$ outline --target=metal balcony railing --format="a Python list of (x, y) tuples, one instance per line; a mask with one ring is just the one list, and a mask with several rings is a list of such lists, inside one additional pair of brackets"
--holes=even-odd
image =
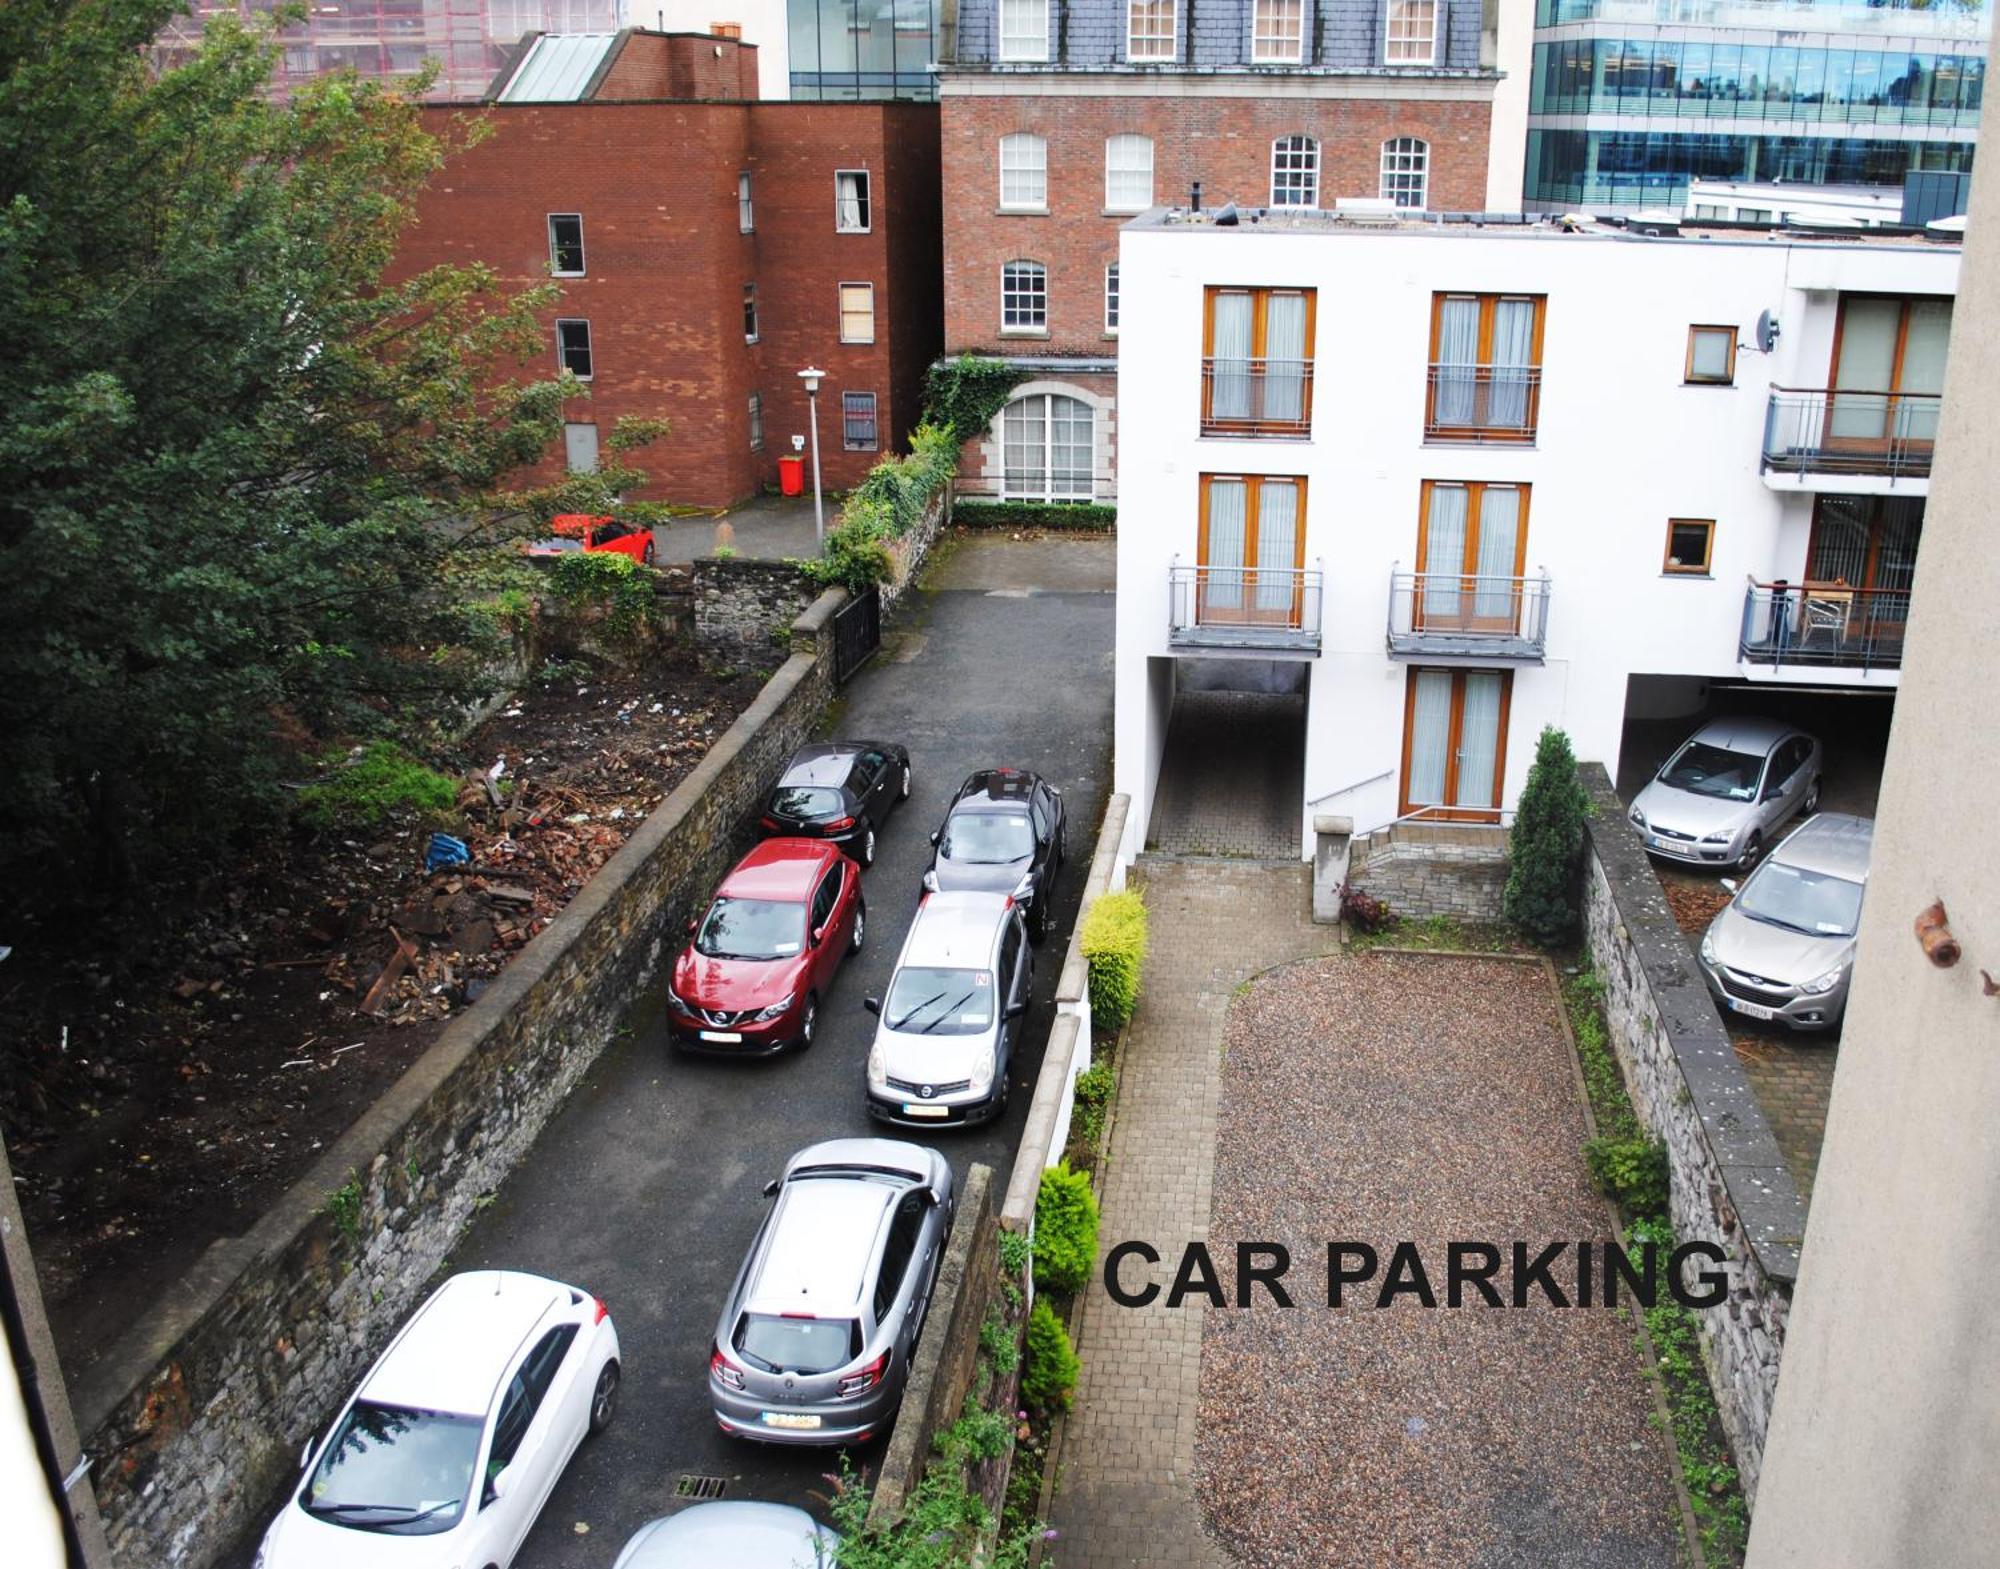
[(1311, 360), (1260, 358), (1209, 358), (1203, 360), (1202, 434), (1208, 435), (1305, 437), (1310, 433), (1313, 369)]
[(1476, 658), (1538, 663), (1544, 659), (1551, 581), (1547, 573), (1521, 577), (1452, 573), (1414, 573), (1392, 569), (1386, 642), (1391, 656)]
[(1911, 597), (1908, 589), (1855, 589), (1840, 583), (1750, 581), (1746, 589), (1739, 640), (1739, 659), (1752, 665), (1868, 669), (1899, 669)]
[(1488, 442), (1525, 442), (1534, 439), (1538, 423), (1541, 367), (1461, 364), (1430, 364), (1424, 437), (1428, 440)]
[(1774, 388), (1768, 405), (1762, 457), (1763, 469), (1802, 474), (1812, 472), (1921, 477), (1930, 472), (1941, 399), (1937, 394)]
[(1178, 649), (1232, 649), (1316, 654), (1320, 646), (1322, 570), (1183, 565), (1177, 560), (1170, 567), (1170, 647)]

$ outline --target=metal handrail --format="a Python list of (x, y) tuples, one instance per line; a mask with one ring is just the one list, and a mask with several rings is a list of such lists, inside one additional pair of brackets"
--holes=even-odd
[(1202, 360), (1201, 433), (1305, 436), (1310, 430), (1314, 363), (1308, 359), (1209, 356)]
[(1763, 470), (1795, 473), (1836, 472), (1918, 477), (1929, 474), (1942, 398), (1939, 394), (1829, 388), (1772, 388), (1768, 403), (1761, 458)]
[(1308, 799), (1306, 804), (1310, 807), (1344, 794), (1351, 793), (1373, 783), (1393, 777), (1397, 771), (1393, 766), (1356, 782)]
[(1459, 816), (1445, 817), (1440, 820), (1472, 826), (1492, 826), (1509, 827), (1516, 814), (1514, 809), (1455, 806), (1442, 803), (1434, 803), (1420, 807), (1391, 819), (1384, 827), (1391, 828), (1404, 823), (1413, 822), (1434, 813), (1494, 813), (1492, 818)]
[(1532, 576), (1454, 572), (1405, 572), (1392, 565), (1387, 630), (1390, 648), (1420, 652), (1424, 637), (1446, 637), (1458, 642), (1530, 645), (1537, 653), (1545, 646), (1552, 581), (1545, 569)]
[(1169, 569), (1170, 629), (1177, 632), (1191, 628), (1260, 630), (1270, 632), (1293, 631), (1317, 639), (1323, 583), (1322, 568), (1230, 567), (1207, 565), (1181, 565), (1177, 556)]
[(1539, 365), (1522, 366), (1434, 362), (1428, 365), (1424, 437), (1472, 441), (1528, 441), (1536, 435), (1542, 372)]
[(1746, 663), (1768, 665), (1774, 669), (1788, 665), (1869, 670), (1899, 668), (1911, 599), (1910, 589), (1852, 588), (1834, 581), (1764, 582), (1748, 579), (1739, 634), (1738, 658)]

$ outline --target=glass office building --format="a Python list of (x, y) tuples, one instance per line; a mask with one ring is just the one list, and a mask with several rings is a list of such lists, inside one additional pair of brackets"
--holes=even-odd
[(1907, 171), (1969, 169), (1982, 102), (1990, 15), (1984, 0), (1861, 4), (1843, 0), (1537, 0), (1524, 204), (1532, 211), (1681, 206), (1693, 178), (1854, 185), (1898, 185)]
[(930, 101), (936, 99), (935, 65), (941, 57), (941, 0), (788, 0), (791, 97), (795, 100), (867, 100), (894, 99)]

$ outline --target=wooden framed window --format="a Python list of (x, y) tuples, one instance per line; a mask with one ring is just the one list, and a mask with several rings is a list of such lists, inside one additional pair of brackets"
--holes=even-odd
[(1419, 138), (1405, 136), (1391, 139), (1382, 143), (1379, 194), (1401, 208), (1423, 210), (1427, 204), (1428, 144)]
[(1304, 437), (1310, 433), (1317, 290), (1210, 286), (1205, 292), (1202, 429), (1204, 435)]
[(594, 358), (589, 320), (585, 319), (556, 319), (555, 327), (559, 366), (585, 382), (594, 378)]
[(746, 343), (754, 343), (758, 341), (759, 333), (756, 286), (754, 282), (746, 282), (743, 286), (743, 330)]
[(842, 233), (868, 233), (871, 228), (871, 184), (869, 170), (838, 170), (835, 175), (836, 185), (836, 231)]
[(1952, 298), (1843, 294), (1836, 320), (1825, 422), (1825, 447), (1860, 452), (1887, 452), (1891, 447), (1928, 450), (1935, 438), (1953, 310)]
[(1251, 60), (1260, 63), (1299, 63), (1303, 58), (1303, 0), (1253, 0)]
[(1000, 206), (1005, 211), (1047, 212), (1047, 145), (1045, 139), (1038, 134), (1022, 132), (1003, 136), (999, 142)]
[(1523, 591), (1530, 486), (1520, 484), (1426, 480), (1422, 485), (1412, 629), (1419, 632), (1502, 634), (1518, 633), (1523, 623)]
[(1048, 328), (1048, 289), (1047, 268), (1041, 263), (1029, 259), (1006, 262), (1002, 269), (1002, 314), (1001, 333), (1006, 334), (1046, 335)]
[(875, 338), (874, 287), (872, 283), (841, 283), (838, 288), (840, 327), (840, 341), (850, 343), (873, 343)]
[(1737, 348), (1737, 328), (1733, 325), (1692, 325), (1689, 330), (1684, 379), (1687, 384), (1726, 385), (1733, 383)]
[(1537, 426), (1546, 296), (1439, 293), (1433, 297), (1425, 440), (1524, 443), (1534, 440)]
[(748, 171), (738, 173), (737, 182), (737, 197), (739, 217), (739, 233), (750, 233), (754, 231), (754, 213), (752, 191), (752, 177)]
[(1088, 502), (1094, 498), (1095, 454), (1094, 410), (1081, 400), (1060, 394), (1029, 394), (1010, 401), (1000, 416), (1003, 464), (1002, 499), (1047, 502)]
[(1495, 822), (1500, 816), (1513, 671), (1415, 667), (1408, 672), (1400, 792), (1403, 815), (1426, 807), (1431, 818)]
[(1706, 576), (1710, 574), (1715, 521), (1706, 519), (1669, 519), (1662, 572), (1672, 575)]
[(1303, 135), (1294, 135), (1276, 139), (1273, 144), (1270, 206), (1317, 208), (1319, 197), (1320, 145), (1317, 139)]
[(1152, 140), (1144, 135), (1124, 133), (1106, 138), (1105, 205), (1107, 211), (1117, 213), (1140, 213), (1152, 206), (1154, 183), (1153, 175), (1154, 151)]
[(1171, 61), (1175, 58), (1176, 27), (1175, 0), (1128, 0), (1128, 34), (1127, 59), (1131, 61)]
[(1105, 268), (1105, 331), (1107, 335), (1116, 335), (1119, 327), (1119, 264), (1114, 262)]
[(842, 397), (843, 425), (843, 446), (845, 450), (877, 450), (878, 444), (877, 400), (874, 392), (843, 392)]
[(1386, 0), (1384, 63), (1391, 65), (1432, 65), (1437, 63), (1438, 39), (1438, 0)]
[(551, 274), (558, 277), (578, 277), (586, 274), (582, 218), (580, 214), (549, 214), (547, 220)]
[(1303, 576), (1306, 481), (1302, 476), (1203, 474), (1201, 479), (1196, 597), (1196, 624), (1300, 627), (1303, 613)]
[(1049, 0), (999, 0), (999, 56), (1004, 61), (1043, 61), (1049, 59)]

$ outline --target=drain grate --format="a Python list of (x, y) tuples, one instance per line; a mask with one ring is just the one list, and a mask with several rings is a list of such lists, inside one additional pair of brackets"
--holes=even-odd
[(674, 1494), (676, 1498), (696, 1500), (714, 1500), (723, 1497), (727, 1484), (727, 1479), (718, 1476), (684, 1473), (678, 1478)]

